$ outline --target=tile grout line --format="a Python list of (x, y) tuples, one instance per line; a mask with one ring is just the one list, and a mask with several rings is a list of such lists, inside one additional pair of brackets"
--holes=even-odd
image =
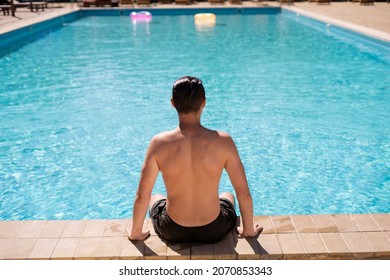
[(376, 225), (380, 230), (380, 232), (384, 233), (384, 232), (383, 228), (379, 225), (372, 215), (372, 213), (369, 214), (369, 215)]
[[(291, 220), (297, 235), (302, 247), (304, 251), (306, 256), (309, 257), (311, 254), (307, 252), (307, 250), (304, 245), (300, 235), (300, 233), (297, 228), (291, 215), (289, 215), (289, 216)], [(310, 216), (311, 218), (311, 215)], [(318, 228), (317, 229), (318, 231)]]
[(274, 223), (272, 219), (272, 216), (269, 215), (268, 217), (271, 222), (274, 232), (275, 238), (276, 236), (276, 241), (279, 246), (280, 250), (282, 254), (281, 255), (281, 259), (284, 259), (285, 258), (285, 254), (282, 249), (282, 247), (280, 243), (279, 238), (277, 236), (278, 234), (275, 227)]
[[(340, 232), (340, 231), (332, 216), (333, 215), (330, 215), (332, 220), (335, 224), (342, 239), (347, 246), (349, 250), (352, 255), (354, 254), (352, 249), (347, 241), (344, 236), (342, 232)], [(351, 215), (349, 213), (348, 215), (352, 220), (355, 224), (359, 230), (360, 233), (360, 229), (354, 220), (353, 220)]]

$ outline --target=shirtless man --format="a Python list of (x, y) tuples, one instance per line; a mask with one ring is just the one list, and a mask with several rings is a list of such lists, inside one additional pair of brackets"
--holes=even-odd
[[(200, 122), (202, 112), (206, 102), (205, 93), (201, 80), (186, 76), (176, 81), (173, 87), (171, 102), (178, 112), (179, 126), (174, 130), (161, 133), (153, 137), (147, 151), (133, 208), (133, 224), (129, 240), (145, 240), (151, 233), (142, 229), (149, 204), (152, 222), (157, 235), (161, 238), (171, 242), (189, 242), (214, 243), (223, 239), (236, 225), (236, 215), (234, 207), (234, 196), (230, 193), (223, 193), (219, 196), (219, 184), (223, 169), (227, 171), (237, 197), (242, 218), (242, 227), (237, 227), (238, 234), (243, 237), (254, 237), (263, 229), (257, 224), (253, 222), (253, 204), (244, 169), (236, 147), (232, 139), (227, 133), (211, 130), (202, 126)], [(157, 176), (161, 170), (162, 175), (166, 189), (167, 197), (159, 194), (151, 195)]]

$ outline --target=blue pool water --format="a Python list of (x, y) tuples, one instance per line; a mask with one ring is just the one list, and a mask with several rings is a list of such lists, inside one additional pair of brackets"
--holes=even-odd
[[(346, 38), (318, 27), (313, 28), (283, 15), (219, 15), (215, 28), (198, 30), (194, 25), (192, 16), (156, 16), (151, 24), (132, 24), (128, 17), (85, 17), (18, 49), (0, 58), (0, 219), (71, 219), (126, 218), (132, 216), (132, 205), (146, 148), (151, 137), (156, 133), (174, 128), (177, 123), (176, 113), (170, 105), (171, 88), (174, 81), (184, 75), (198, 76), (203, 80), (208, 101), (202, 120), (206, 126), (229, 132), (235, 140), (246, 170), (255, 206), (255, 215), (389, 212), (390, 200), (390, 54), (388, 50)], [(225, 173), (221, 181), (221, 191), (233, 191)], [(164, 192), (163, 183), (160, 176), (153, 192)]]

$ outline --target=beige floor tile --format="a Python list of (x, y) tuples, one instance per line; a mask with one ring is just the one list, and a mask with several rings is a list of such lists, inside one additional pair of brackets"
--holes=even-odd
[(123, 243), (123, 239), (126, 237), (121, 236), (123, 237), (103, 237), (97, 254), (97, 258), (100, 259), (119, 259)]
[[(133, 221), (131, 218), (128, 222), (125, 233), (125, 236), (129, 236), (132, 228)], [(150, 230), (152, 234), (150, 219), (149, 221), (149, 219), (145, 219), (143, 223), (143, 230)], [(153, 232), (155, 236), (154, 229), (153, 231)]]
[(59, 239), (57, 238), (41, 238), (43, 239), (38, 239), (33, 249), (29, 255), (28, 259), (44, 259), (49, 260), (57, 244)]
[(151, 236), (144, 241), (145, 245), (144, 258), (147, 259), (166, 259), (167, 249), (167, 245), (157, 236), (153, 236), (154, 235)]
[(361, 231), (380, 231), (380, 229), (372, 217), (368, 214), (354, 214), (356, 215), (352, 215), (352, 217), (355, 222), (360, 230)]
[(390, 231), (390, 214), (371, 214), (372, 217), (379, 226), (380, 227), (382, 231)]
[(33, 238), (31, 239), (18, 239), (14, 240), (14, 241), (9, 248), (8, 252), (6, 252), (4, 259), (27, 259), (33, 248), (37, 240), (37, 239)]
[(360, 230), (359, 229), (354, 221), (351, 216), (352, 215), (346, 214), (334, 214), (330, 216), (332, 216), (333, 220), (337, 226), (339, 232), (357, 232)]
[(371, 246), (361, 232), (353, 232), (349, 233), (342, 233), (343, 236), (348, 245), (351, 250), (352, 253), (355, 258), (360, 258), (364, 259), (372, 257), (374, 254), (373, 250)]
[(57, 238), (61, 237), (67, 223), (67, 221), (61, 221), (63, 220), (57, 221), (53, 220), (49, 220), (45, 225), (40, 235), (40, 238)]
[(108, 221), (105, 227), (104, 236), (125, 236), (126, 229), (129, 222), (129, 220), (122, 219), (118, 220), (120, 219), (116, 220), (108, 220)]
[(212, 244), (191, 244), (191, 259), (194, 260), (211, 260), (215, 259), (214, 254), (214, 248)]
[(88, 259), (93, 260), (91, 259), (96, 259), (97, 254), (102, 238), (100, 237), (90, 237), (86, 238), (81, 238), (81, 239), (77, 248), (75, 252), (74, 257), (76, 259)]
[(15, 241), (15, 239), (0, 239), (0, 260), (4, 259), (5, 255), (8, 253), (11, 246)]
[(271, 220), (270, 216), (256, 216), (258, 217), (254, 217), (254, 222), (257, 222), (263, 229), (262, 233), (265, 234), (269, 234), (267, 233), (274, 234), (275, 232), (275, 230)]
[(237, 254), (237, 259), (243, 260), (248, 259), (248, 260), (255, 259), (260, 259), (260, 245), (258, 240), (254, 238), (237, 238), (237, 242), (235, 246), (235, 250)]
[(309, 259), (324, 259), (328, 257), (328, 251), (319, 233), (300, 233), (299, 236), (301, 240), (303, 246)]
[(388, 239), (390, 242), (390, 232), (384, 232), (385, 235)]
[(282, 259), (283, 257), (283, 253), (278, 240), (276, 234), (260, 234), (257, 240), (259, 240), (258, 241), (260, 245), (260, 258), (263, 259)]
[(22, 230), (25, 222), (21, 221), (0, 221), (0, 238), (17, 238)]
[(305, 251), (298, 236), (299, 235), (294, 233), (291, 233), (287, 234), (277, 234), (277, 236), (280, 246), (282, 250), (284, 259), (305, 259), (306, 257)]
[(300, 232), (305, 233), (303, 232), (313, 233), (318, 232), (318, 230), (312, 219), (310, 215), (297, 215), (295, 216), (291, 216), (293, 222), (297, 231), (298, 232)]
[(65, 259), (63, 260), (69, 259), (73, 259), (76, 250), (78, 246), (81, 239), (82, 238), (60, 238), (55, 249), (54, 250), (51, 257), (53, 259)]
[(341, 234), (342, 233), (320, 233), (321, 236), (329, 253), (329, 258), (336, 259), (348, 259), (352, 258), (352, 254), (350, 249), (346, 242)]
[(144, 254), (145, 248), (145, 243), (142, 241), (130, 241), (126, 236), (123, 241), (122, 247), (120, 255), (120, 259), (133, 259), (137, 260), (144, 259), (143, 252)]
[(237, 253), (235, 249), (235, 241), (233, 237), (233, 233), (229, 233), (224, 239), (219, 242), (213, 244), (214, 248), (214, 252), (215, 258), (220, 260), (225, 259), (237, 259)]
[(283, 233), (296, 232), (292, 221), (290, 216), (271, 216), (271, 219), (275, 229), (276, 233)]
[(338, 232), (338, 229), (336, 225), (331, 216), (332, 215), (311, 215), (312, 218), (319, 232), (323, 233), (326, 232)]
[(167, 246), (167, 259), (170, 260), (189, 260), (191, 257), (191, 244), (187, 243), (173, 244), (168, 243)]
[(81, 237), (85, 229), (87, 222), (87, 220), (72, 220), (67, 223), (61, 237), (63, 238), (68, 237)]
[(144, 228), (146, 223), (146, 227), (148, 231), (149, 230), (151, 235), (157, 236), (155, 235), (157, 235), (154, 229), (151, 219), (147, 219), (145, 223), (144, 224)]
[(390, 242), (387, 238), (384, 233), (380, 232), (364, 232), (363, 234), (373, 249), (376, 257), (385, 256), (389, 256), (389, 260), (390, 258)]
[(19, 238), (39, 238), (43, 229), (45, 226), (47, 222), (46, 220), (30, 220), (25, 222), (22, 230), (19, 235)]
[(88, 220), (84, 231), (82, 237), (102, 237), (104, 234), (106, 228), (107, 220)]

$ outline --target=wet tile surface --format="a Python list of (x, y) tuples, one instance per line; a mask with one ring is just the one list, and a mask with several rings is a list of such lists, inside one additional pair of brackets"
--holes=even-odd
[(359, 231), (359, 229), (355, 222), (352, 218), (351, 215), (331, 215), (340, 233), (341, 232), (354, 232)]
[(314, 232), (318, 232), (317, 228), (313, 220), (310, 215), (300, 215), (296, 216), (292, 216), (292, 219), (294, 224), (297, 231), (298, 232), (302, 233), (307, 232), (313, 233)]
[(323, 233), (328, 232), (338, 232), (338, 229), (334, 221), (333, 220), (331, 215), (313, 215), (311, 216), (319, 232)]
[(291, 218), (290, 216), (272, 216), (271, 219), (275, 229), (276, 234), (277, 233), (285, 233), (294, 232), (296, 231)]

